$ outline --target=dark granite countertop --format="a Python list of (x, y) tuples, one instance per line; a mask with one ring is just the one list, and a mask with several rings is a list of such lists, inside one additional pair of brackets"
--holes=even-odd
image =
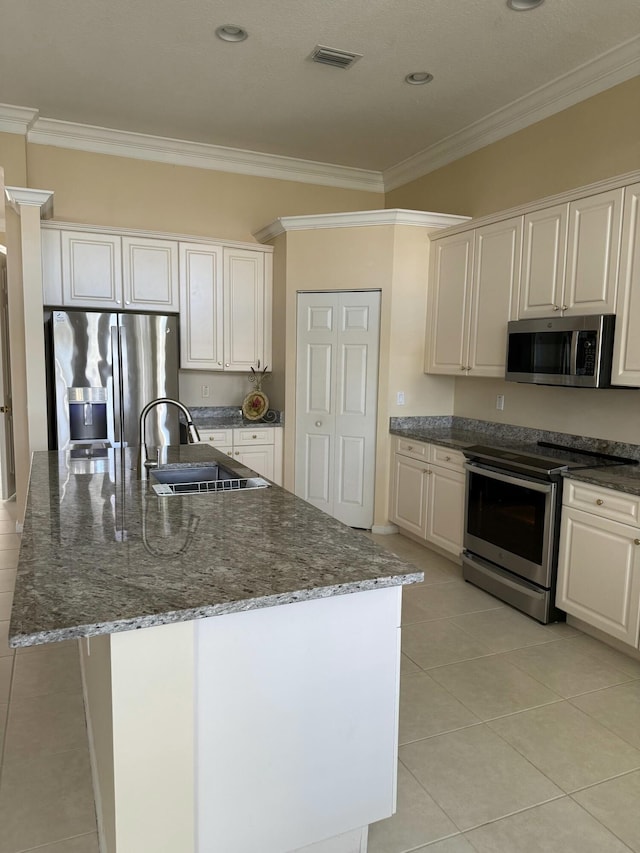
[[(406, 418), (403, 423), (390, 425), (390, 434), (458, 450), (477, 444), (500, 447), (522, 453), (532, 453), (551, 458), (562, 458), (568, 454), (537, 445), (537, 441), (544, 440), (570, 447), (637, 458), (638, 450), (637, 446), (579, 436), (535, 430), (506, 424), (476, 422), (479, 428), (473, 430), (474, 422), (470, 420), (458, 419), (461, 423), (456, 424), (456, 419), (447, 419), (453, 423), (447, 427), (445, 418), (438, 417)], [(568, 470), (562, 476), (640, 496), (640, 465), (616, 465), (601, 467), (594, 462), (594, 466)]]
[(240, 407), (227, 406), (221, 407), (191, 407), (190, 411), (194, 422), (199, 430), (210, 430), (249, 427), (283, 427), (283, 419), (282, 412), (269, 410), (268, 415), (269, 420), (263, 421), (252, 421), (244, 418)]
[[(132, 469), (135, 451), (127, 448), (96, 459), (71, 459), (68, 453), (35, 452), (33, 460), (9, 634), (14, 647), (115, 632), (421, 581), (424, 575), (377, 545), (365, 534), (351, 529), (280, 487), (213, 494), (157, 497)], [(248, 470), (206, 444), (169, 448), (168, 464), (218, 460), (242, 477)]]

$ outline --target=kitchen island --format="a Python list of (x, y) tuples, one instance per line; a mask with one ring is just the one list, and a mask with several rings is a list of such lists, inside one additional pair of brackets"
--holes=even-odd
[[(366, 826), (393, 813), (395, 806), (401, 586), (422, 580), (421, 574), (374, 543), (278, 487), (213, 494), (158, 497), (133, 469), (134, 451), (127, 449), (97, 457), (51, 453), (34, 453), (10, 632), (11, 646), (25, 646), (79, 637), (100, 836), (104, 853), (147, 850), (186, 853), (284, 853), (309, 848), (309, 853), (366, 851)], [(168, 465), (219, 461), (240, 477), (248, 471), (206, 445), (169, 449)]]

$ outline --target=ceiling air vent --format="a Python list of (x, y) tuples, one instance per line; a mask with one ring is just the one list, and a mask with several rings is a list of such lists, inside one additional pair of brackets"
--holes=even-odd
[(355, 62), (362, 58), (362, 55), (324, 46), (317, 45), (312, 52), (310, 59), (315, 62), (328, 65), (339, 68), (346, 69), (350, 68)]

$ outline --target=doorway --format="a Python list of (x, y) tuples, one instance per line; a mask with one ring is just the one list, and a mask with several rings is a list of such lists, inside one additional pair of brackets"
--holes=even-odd
[(295, 493), (349, 526), (370, 530), (373, 526), (381, 291), (298, 292), (297, 334)]

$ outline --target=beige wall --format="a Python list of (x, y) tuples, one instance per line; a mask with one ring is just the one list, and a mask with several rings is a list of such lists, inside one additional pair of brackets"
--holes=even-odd
[[(396, 415), (447, 414), (453, 411), (453, 381), (448, 377), (430, 377), (423, 373), (426, 291), (429, 243), (426, 229), (410, 226), (370, 226), (364, 227), (293, 231), (275, 241), (274, 303), (284, 303), (285, 322), (279, 309), (274, 325), (274, 339), (284, 340), (284, 388), (277, 388), (275, 398), (284, 391), (284, 408), (286, 413), (284, 445), (285, 486), (293, 490), (294, 483), (297, 291), (380, 289), (381, 293), (381, 315), (376, 458), (376, 489), (374, 525), (388, 524), (388, 497), (390, 442), (388, 430), (389, 416)], [(406, 406), (400, 407), (395, 403), (398, 389), (406, 392)]]
[(456, 161), (387, 194), (386, 206), (436, 211), (477, 217), (640, 168), (640, 75)]
[(225, 239), (255, 242), (252, 233), (280, 216), (380, 208), (384, 206), (383, 194), (333, 188), (281, 180), (233, 174), (30, 144), (27, 151), (29, 186), (54, 190), (54, 218), (58, 220), (119, 227), (174, 232)]
[[(619, 389), (613, 390), (597, 389), (559, 388), (526, 385), (502, 381), (468, 377), (455, 380), (455, 415), (594, 437), (606, 438), (612, 440), (640, 444), (640, 389)], [(495, 407), (497, 393), (505, 396), (504, 412), (497, 411)]]
[(0, 166), (3, 167), (5, 175), (5, 184), (9, 186), (14, 186), (23, 187), (27, 186), (26, 151), (26, 145), (25, 138), (20, 135), (0, 132)]

